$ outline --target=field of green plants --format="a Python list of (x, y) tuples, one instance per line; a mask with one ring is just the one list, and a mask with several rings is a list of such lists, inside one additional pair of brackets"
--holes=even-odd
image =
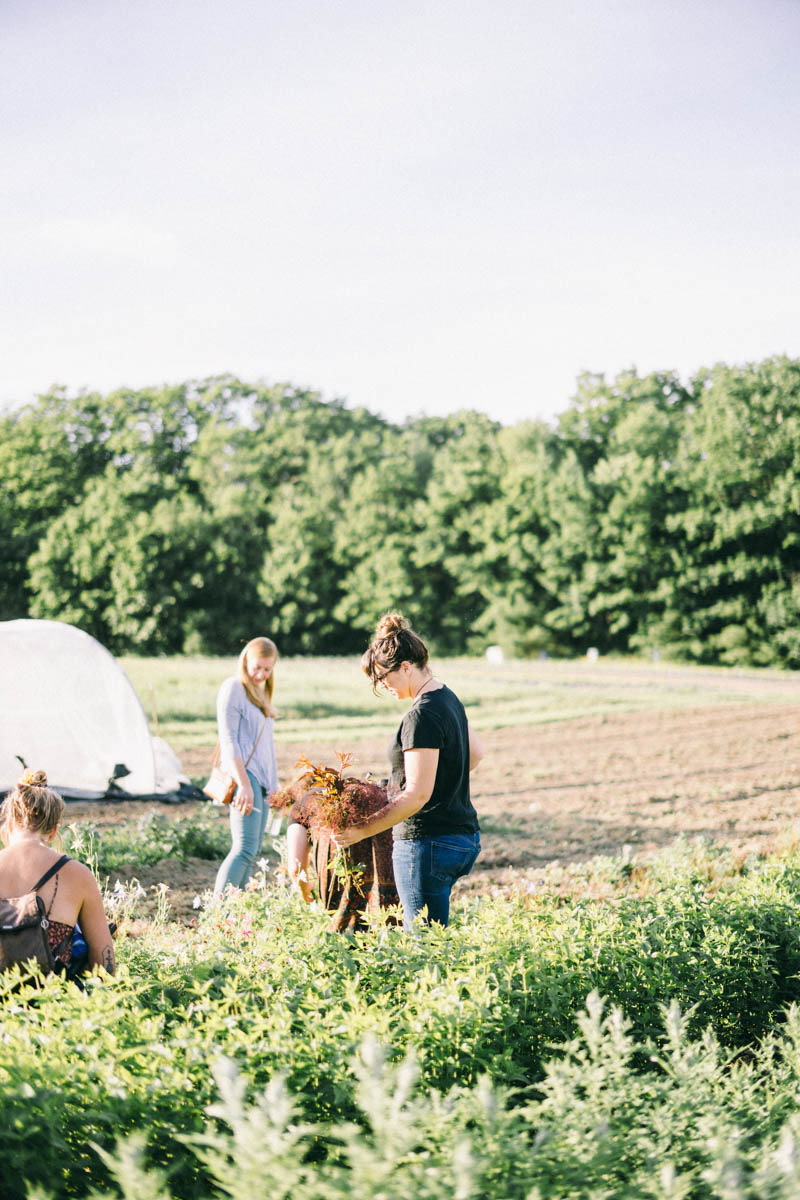
[[(680, 841), (651, 858), (606, 857), (570, 866), (567, 889), (562, 866), (496, 895), (472, 895), (456, 904), (452, 926), (411, 935), (386, 924), (354, 937), (331, 934), (324, 913), (303, 905), (285, 887), (273, 846), (251, 888), (222, 902), (204, 898), (191, 925), (172, 921), (167, 897), (144, 922), (135, 883), (107, 892), (108, 913), (120, 922), (117, 977), (92, 977), (83, 992), (55, 978), (29, 983), (2, 977), (0, 1187), (3, 1200), (122, 1197), (126, 1200), (408, 1199), (631, 1200), (789, 1200), (800, 1195), (800, 856), (790, 839), (783, 854), (744, 859), (700, 841)], [(792, 684), (769, 673), (664, 674), (660, 698), (649, 669), (620, 667), (617, 689), (579, 664), (538, 664), (542, 685), (526, 683), (526, 669), (510, 663), (505, 685), (467, 662), (449, 664), (445, 677), (474, 700), (476, 722), (488, 728), (562, 719), (564, 711), (725, 703)], [(68, 844), (111, 876), (118, 861), (220, 855), (225, 833), (214, 812), (151, 814), (103, 831), (79, 824), (68, 832)], [(356, 677), (343, 683), (342, 664), (319, 662), (302, 683), (286, 662), (277, 699), (300, 742), (327, 719), (350, 747), (362, 736), (373, 737), (396, 717)], [(182, 751), (209, 740), (205, 703), (221, 665), (184, 664), (144, 660), (125, 664), (146, 706), (149, 691), (163, 731)]]

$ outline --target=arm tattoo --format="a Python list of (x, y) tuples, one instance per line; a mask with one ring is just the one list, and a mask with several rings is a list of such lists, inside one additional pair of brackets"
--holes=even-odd
[(103, 967), (108, 973), (113, 975), (115, 967), (113, 950), (110, 946), (106, 946), (103, 950), (101, 956), (101, 962)]

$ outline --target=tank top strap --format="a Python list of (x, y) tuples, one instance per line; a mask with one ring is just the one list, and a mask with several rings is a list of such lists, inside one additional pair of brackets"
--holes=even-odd
[(42, 876), (34, 886), (29, 890), (36, 892), (55, 874), (68, 862), (72, 860), (65, 854), (60, 857)]

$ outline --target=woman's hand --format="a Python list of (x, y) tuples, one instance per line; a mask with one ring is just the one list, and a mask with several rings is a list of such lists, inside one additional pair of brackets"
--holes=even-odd
[(477, 735), (468, 722), (469, 746), (469, 769), (471, 773), (478, 765), (484, 756), (483, 748)]
[(439, 748), (418, 748), (404, 751), (405, 788), (401, 791), (392, 790), (392, 797), (384, 807), (360, 825), (331, 832), (331, 843), (339, 849), (343, 849), (369, 837), (384, 831), (419, 811), (429, 800), (434, 788), (439, 757)]
[(339, 850), (344, 849), (364, 839), (368, 834), (365, 829), (357, 826), (353, 826), (340, 830), (330, 832), (330, 838), (333, 845)]
[(252, 786), (248, 779), (246, 785), (240, 783), (230, 806), (245, 815), (249, 814), (253, 808), (254, 799)]
[(309, 862), (309, 839), (307, 829), (298, 823), (290, 823), (287, 832), (287, 869), (292, 884), (300, 893), (306, 902), (311, 903), (313, 899), (313, 894), (309, 885), (307, 873)]

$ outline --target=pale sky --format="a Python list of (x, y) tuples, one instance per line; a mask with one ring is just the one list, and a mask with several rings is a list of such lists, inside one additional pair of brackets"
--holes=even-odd
[(700, 366), (800, 353), (800, 0), (125, 0), (0, 0), (0, 404), (24, 402), (55, 384), (106, 392), (231, 372), (250, 382), (290, 382), (399, 418), (477, 408), (507, 423), (564, 411), (580, 371), (676, 369), (685, 377)]

